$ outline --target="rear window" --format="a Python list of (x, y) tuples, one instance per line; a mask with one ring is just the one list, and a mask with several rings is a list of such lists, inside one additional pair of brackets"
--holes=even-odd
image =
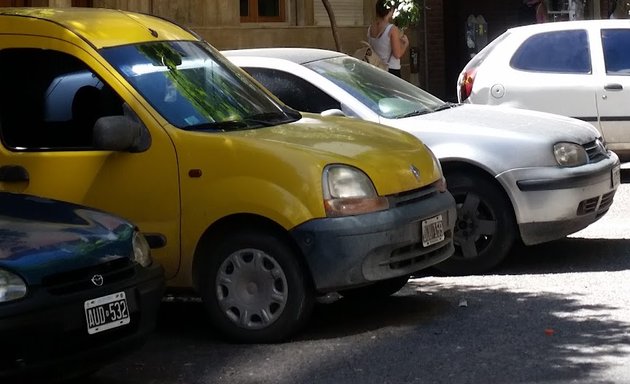
[(604, 29), (601, 33), (602, 43), (605, 61), (606, 73), (610, 75), (630, 75), (630, 29)]
[(591, 63), (588, 36), (586, 30), (570, 30), (568, 31), (556, 31), (537, 34), (530, 37), (520, 46), (513, 56), (510, 65), (516, 69), (530, 71), (561, 73), (568, 73), (591, 74)]
[(510, 35), (510, 31), (504, 33), (495, 39), (478, 53), (474, 55), (465, 68), (466, 69), (474, 68), (478, 68), (494, 49), (504, 40)]

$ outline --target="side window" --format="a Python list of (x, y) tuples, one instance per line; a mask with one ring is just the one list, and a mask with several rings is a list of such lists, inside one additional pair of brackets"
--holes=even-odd
[(605, 61), (606, 73), (610, 75), (630, 75), (630, 29), (603, 29), (601, 34), (604, 57)]
[(0, 100), (0, 138), (6, 147), (16, 150), (36, 151), (41, 150), (92, 150), (92, 128), (99, 117), (111, 115), (122, 115), (122, 100), (112, 89), (101, 81), (84, 63), (72, 56), (57, 51), (38, 49), (0, 49), (0, 73), (11, 74), (3, 78)]
[(263, 68), (243, 68), (252, 76), (283, 102), (289, 106), (299, 111), (318, 113), (330, 109), (341, 109), (341, 104), (337, 101), (307, 81), (292, 74), (279, 70)]
[(591, 74), (591, 62), (588, 36), (586, 30), (571, 30), (569, 31), (556, 31), (537, 34), (529, 38), (520, 46), (511, 59), (510, 65), (516, 69), (531, 71), (559, 73), (570, 73)]

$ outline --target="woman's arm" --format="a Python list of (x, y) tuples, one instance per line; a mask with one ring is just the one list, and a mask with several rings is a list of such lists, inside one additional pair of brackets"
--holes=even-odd
[(409, 45), (409, 41), (407, 35), (401, 35), (399, 30), (397, 26), (392, 26), (390, 30), (390, 39), (392, 51), (392, 55), (399, 60), (404, 54)]

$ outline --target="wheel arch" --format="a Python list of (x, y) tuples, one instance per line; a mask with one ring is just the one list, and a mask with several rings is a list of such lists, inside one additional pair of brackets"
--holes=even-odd
[(225, 217), (215, 222), (206, 229), (200, 238), (195, 249), (192, 266), (192, 270), (193, 288), (199, 293), (199, 285), (200, 273), (203, 264), (212, 246), (217, 243), (220, 239), (230, 233), (237, 231), (256, 231), (268, 233), (274, 235), (290, 247), (298, 257), (298, 261), (304, 272), (305, 277), (308, 278), (311, 285), (313, 284), (311, 272), (298, 245), (288, 232), (281, 225), (270, 219), (259, 215), (242, 213), (243, 214), (236, 214)]
[(486, 169), (477, 165), (461, 161), (450, 161), (441, 161), (444, 176), (447, 178), (447, 174), (455, 172), (474, 173), (496, 187), (511, 207), (510, 214), (515, 225), (517, 225), (517, 231), (520, 239), (520, 232), (518, 229), (516, 218), (516, 211), (512, 197), (508, 192), (505, 186), (498, 180)]

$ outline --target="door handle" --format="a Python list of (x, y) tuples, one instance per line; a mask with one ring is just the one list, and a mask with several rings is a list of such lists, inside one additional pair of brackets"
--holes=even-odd
[(27, 170), (23, 167), (19, 165), (6, 165), (0, 167), (0, 182), (18, 182), (29, 181), (29, 174)]
[(606, 84), (604, 87), (605, 90), (623, 90), (623, 86), (620, 84), (616, 83), (612, 83), (610, 84)]

